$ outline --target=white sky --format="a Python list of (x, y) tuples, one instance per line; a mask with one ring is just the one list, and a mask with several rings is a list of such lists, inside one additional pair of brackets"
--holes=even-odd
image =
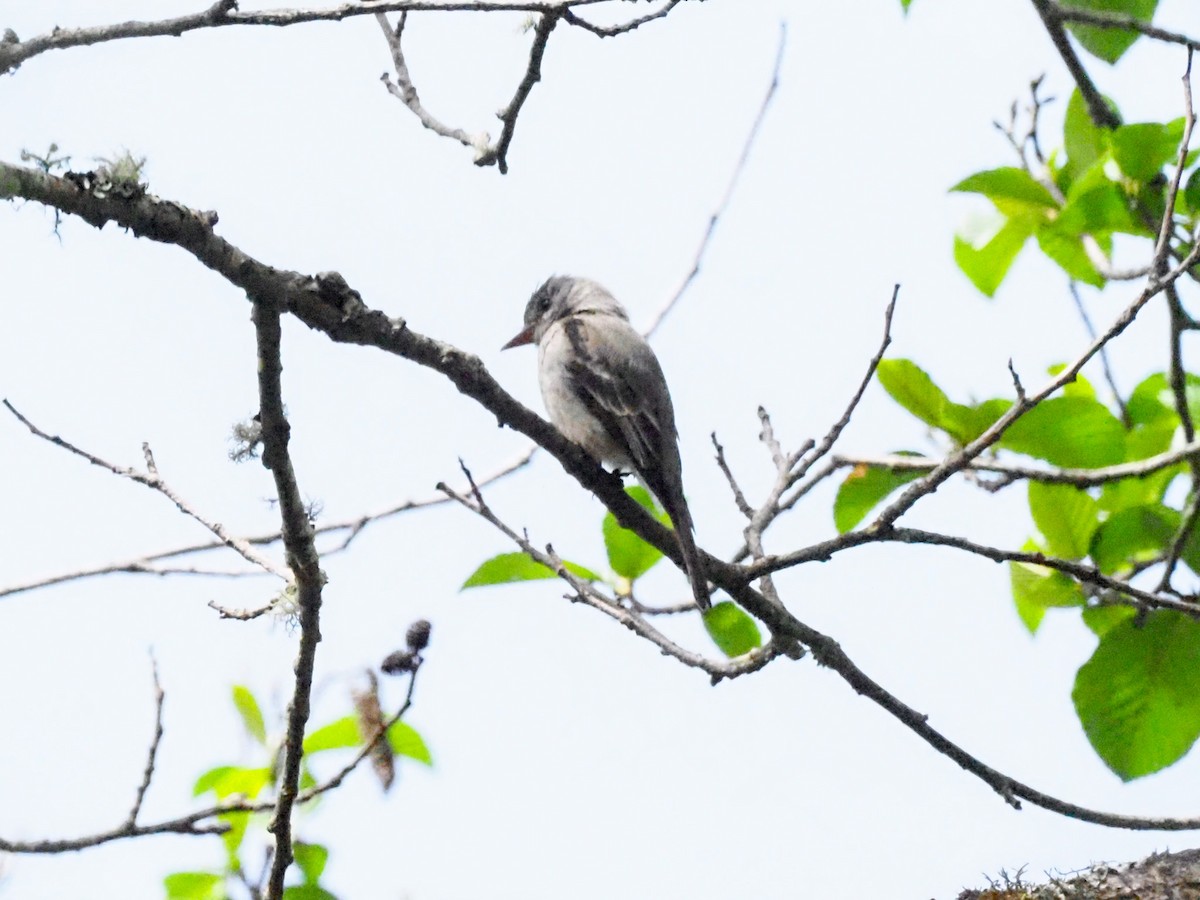
[[(1046, 71), (1046, 144), (1054, 146), (1070, 82), (1029, 5), (919, 0), (905, 23), (894, 0), (855, 4), (710, 1), (612, 42), (560, 27), (512, 143), (509, 176), (471, 166), (468, 151), (426, 131), (378, 83), (390, 60), (372, 19), (284, 29), (232, 29), (45, 53), (0, 82), (0, 159), (56, 141), (82, 169), (124, 147), (147, 158), (151, 192), (220, 215), (219, 233), (266, 263), (306, 272), (338, 269), (371, 305), (479, 355), (505, 386), (540, 411), (533, 353), (497, 350), (517, 330), (526, 296), (550, 272), (585, 274), (606, 283), (644, 323), (683, 278), (769, 79), (781, 19), (790, 27), (781, 87), (734, 203), (723, 219), (700, 278), (654, 340), (676, 397), (689, 496), (702, 545), (719, 554), (737, 547), (740, 524), (708, 445), (715, 429), (753, 501), (770, 481), (754, 409), (764, 403), (789, 447), (825, 432), (875, 349), (892, 283), (903, 283), (892, 354), (915, 358), (960, 400), (1005, 393), (1010, 355), (1028, 384), (1086, 342), (1061, 276), (1029, 254), (992, 303), (979, 297), (951, 263), (952, 230), (979, 203), (945, 194), (966, 173), (1012, 161), (992, 123)], [(499, 533), (459, 509), (437, 508), (371, 527), (348, 553), (328, 560), (314, 723), (342, 716), (358, 672), (402, 644), (406, 624), (423, 615), (435, 626), (411, 721), (434, 749), (436, 768), (407, 765), (387, 798), (364, 771), (299, 824), (299, 837), (331, 845), (327, 887), (347, 898), (946, 897), (988, 872), (1066, 870), (1192, 844), (1192, 836), (1109, 831), (1028, 808), (1021, 814), (808, 659), (717, 687), (545, 584), (456, 593), (478, 561), (511, 549)], [(205, 602), (254, 607), (268, 597), (268, 581), (153, 580), (122, 575), (0, 601), (0, 676), (6, 737), (0, 741), (0, 836), (18, 839), (71, 836), (116, 826), (132, 803), (153, 721), (147, 648), (154, 647), (167, 695), (166, 731), (146, 822), (194, 809), (190, 781), (216, 763), (257, 763), (228, 700), (230, 684), (246, 683), (278, 714), (290, 692), (295, 636), (278, 624), (220, 622)], [(0, 392), (37, 423), (117, 463), (138, 466), (147, 440), (166, 479), (213, 518), (247, 534), (275, 527), (268, 472), (227, 462), (229, 426), (255, 409), (253, 336), (245, 298), (178, 250), (68, 220), (55, 239), (50, 214), (32, 204), (0, 211), (6, 320), (0, 331)], [(1197, 759), (1124, 787), (1090, 751), (1069, 703), (1073, 674), (1095, 644), (1073, 613), (1053, 615), (1032, 641), (1013, 614), (1004, 568), (930, 548), (869, 547), (779, 577), (792, 610), (834, 637), (863, 668), (975, 755), (1034, 787), (1086, 806), (1139, 814), (1196, 815)], [(456, 482), (458, 456), (483, 476), (525, 446), (440, 378), (376, 351), (337, 347), (291, 322), (285, 329), (284, 378), (299, 483), (333, 521)], [(83, 464), (0, 418), (0, 584), (176, 546), (205, 536), (161, 497)], [(491, 130), (526, 62), (521, 16), (413, 15), (406, 38), (410, 67), (426, 106), (452, 125)], [(164, 873), (220, 866), (217, 840), (165, 836), (55, 857), (6, 859), (0, 896), (158, 897)], [(580, 562), (601, 566), (600, 506), (545, 458), (487, 494), (505, 520)], [(949, 486), (905, 521), (1017, 547), (1030, 529), (1021, 488), (993, 497)], [(1131, 121), (1178, 116), (1183, 53), (1137, 46), (1118, 70), (1088, 63)], [(203, 2), (0, 2), (0, 22), (26, 38), (51, 28), (193, 12)], [(842, 446), (862, 453), (928, 447), (923, 431), (873, 386)], [(1165, 358), (1165, 316), (1149, 309), (1117, 349), (1118, 377), (1126, 390)], [(777, 551), (831, 535), (832, 485), (779, 525), (768, 546)], [(1126, 284), (1089, 299), (1096, 320), (1106, 322), (1137, 288)], [(664, 565), (646, 588), (654, 599), (675, 600), (685, 583)], [(698, 620), (678, 621), (671, 633), (704, 650)], [(1185, 2), (1164, 0), (1161, 21), (1182, 21)]]

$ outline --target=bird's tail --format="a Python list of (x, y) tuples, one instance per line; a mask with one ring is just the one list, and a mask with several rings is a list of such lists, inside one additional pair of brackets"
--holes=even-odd
[(672, 521), (681, 550), (685, 569), (690, 582), (697, 606), (702, 610), (710, 609), (711, 603), (708, 588), (694, 537), (694, 525), (685, 499), (681, 495), (675, 496), (659, 497)]

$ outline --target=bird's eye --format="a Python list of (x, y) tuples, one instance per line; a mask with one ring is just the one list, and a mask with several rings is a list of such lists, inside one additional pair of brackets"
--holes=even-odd
[(548, 310), (550, 306), (550, 298), (546, 296), (542, 296), (537, 302), (536, 307), (539, 312), (544, 312)]

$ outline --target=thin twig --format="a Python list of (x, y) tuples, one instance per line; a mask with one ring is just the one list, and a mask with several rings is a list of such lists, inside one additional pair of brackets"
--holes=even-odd
[(668, 638), (648, 623), (639, 613), (640, 604), (629, 610), (598, 591), (593, 585), (573, 574), (549, 548), (544, 552), (533, 545), (523, 533), (519, 533), (501, 520), (483, 500), (481, 494), (463, 495), (451, 489), (443, 483), (437, 487), (466, 508), (487, 521), (504, 534), (531, 558), (552, 570), (571, 587), (573, 594), (571, 598), (580, 601), (614, 619), (636, 634), (657, 646), (663, 654), (672, 657), (685, 665), (705, 671), (714, 683), (756, 671), (769, 663), (779, 653), (771, 642), (743, 656), (730, 660), (711, 659), (686, 649)]
[(8, 399), (2, 399), (0, 403), (33, 434), (89, 462), (114, 474), (157, 491), (168, 499), (183, 513), (205, 527), (220, 540), (221, 544), (235, 551), (248, 561), (265, 571), (287, 581), (291, 580), (291, 574), (271, 560), (256, 551), (244, 541), (234, 536), (221, 524), (208, 519), (181, 497), (161, 478), (156, 468), (144, 473), (131, 468), (118, 466), (102, 459), (80, 448), (58, 436), (48, 434), (35, 425), (15, 408)]
[[(1128, 427), (1130, 422), (1127, 405), (1116, 383), (1109, 357), (1107, 346), (1101, 349), (1099, 353), (1103, 374), (1121, 414), (1121, 420)], [(1072, 278), (1068, 283), (1068, 288), (1085, 329), (1090, 340), (1095, 340), (1097, 336), (1093, 323), (1084, 304), (1076, 281)], [(1174, 289), (1173, 284), (1168, 292), (1168, 297)], [(1188, 442), (1190, 443), (1192, 439), (1189, 435)]]
[(111, 41), (158, 36), (177, 36), (199, 29), (233, 26), (265, 26), (276, 28), (316, 22), (333, 21), (381, 12), (522, 12), (561, 15), (565, 9), (601, 3), (607, 0), (566, 0), (562, 2), (508, 2), (504, 0), (464, 2), (439, 2), (435, 0), (376, 0), (367, 4), (355, 0), (326, 8), (236, 11), (236, 0), (219, 0), (201, 12), (155, 21), (132, 21), (87, 28), (59, 28), (24, 41), (0, 42), (0, 74), (10, 71), (25, 61), (49, 50), (92, 45)]
[(583, 29), (601, 38), (612, 37), (630, 32), (647, 23), (665, 17), (683, 0), (668, 0), (665, 4), (657, 10), (635, 18), (619, 25), (606, 27), (596, 25), (576, 15), (569, 7), (564, 8), (563, 19), (566, 23)]
[(724, 449), (718, 440), (715, 432), (712, 432), (711, 439), (715, 450), (718, 467), (724, 475), (732, 491), (735, 504), (740, 512), (748, 519), (752, 518), (755, 510), (750, 506), (729, 467), (725, 456)]
[[(1014, 479), (1021, 479), (1049, 484), (1061, 484), (1084, 488), (1097, 486), (1130, 478), (1143, 478), (1179, 463), (1200, 457), (1200, 442), (1194, 442), (1179, 448), (1142, 460), (1093, 469), (1047, 469), (987, 459), (976, 459), (962, 467), (961, 471), (997, 473)], [(863, 466), (899, 471), (930, 471), (945, 464), (946, 460), (917, 456), (890, 455), (878, 456), (839, 455), (832, 458), (836, 468)]]
[(141, 810), (144, 798), (152, 780), (155, 769), (157, 752), (163, 735), (162, 715), (165, 695), (160, 682), (157, 663), (151, 652), (152, 675), (155, 699), (155, 729), (148, 752), (142, 780), (137, 790), (134, 803), (125, 821), (125, 827), (134, 828)]
[(489, 152), (490, 135), (485, 134), (473, 136), (461, 129), (447, 126), (431, 114), (422, 104), (409, 72), (401, 44), (402, 36), (407, 20), (407, 11), (402, 11), (394, 31), (383, 12), (376, 13), (375, 18), (383, 33), (392, 57), (396, 78), (394, 83), (385, 71), (380, 79), (389, 92), (407, 106), (417, 117), (423, 126), (437, 134), (454, 140), (475, 150), (477, 160)]
[[(156, 563), (182, 556), (227, 548), (223, 541), (208, 541), (146, 555), (138, 558), (73, 571), (0, 588), (0, 598), (76, 580), (113, 574), (184, 575), (219, 577), (245, 577), (264, 574), (255, 570), (230, 571), (181, 566), (161, 566)], [(391, 504), (381, 510), (314, 527), (314, 536), (346, 533), (340, 542), (320, 552), (323, 558), (345, 551), (356, 538), (371, 525), (406, 512), (442, 505), (453, 501), (440, 492), (432, 495)], [(480, 485), (486, 486), (499, 481), (527, 466), (538, 448), (533, 445), (480, 481)], [(252, 546), (272, 545), (283, 539), (280, 530), (265, 534), (238, 537), (240, 541)], [(229, 617), (240, 618), (231, 609)]]
[(501, 174), (508, 174), (507, 154), (512, 141), (518, 116), (534, 85), (541, 79), (541, 64), (550, 35), (562, 16), (562, 11), (542, 12), (535, 30), (526, 71), (511, 100), (497, 115), (502, 123), (501, 133), (494, 147), (475, 160), (477, 165), (496, 164)]
[[(374, 347), (433, 370), (502, 423), (530, 437), (556, 459), (582, 487), (595, 493), (623, 527), (628, 527), (678, 563), (682, 557), (673, 534), (626, 494), (620, 481), (546, 422), (514, 399), (494, 380), (477, 357), (427, 336), (368, 307), (356, 292), (327, 275), (312, 276), (262, 263), (214, 233), (210, 219), (175, 203), (148, 196), (129, 201), (94, 196), (68, 180), (0, 162), (0, 195), (41, 202), (98, 226), (112, 221), (140, 236), (179, 246), (260, 303), (266, 298), (335, 342)], [(1078, 806), (1040, 792), (990, 767), (929, 725), (928, 718), (905, 704), (864, 673), (832, 638), (771, 603), (747, 584), (747, 578), (757, 577), (756, 566), (735, 566), (704, 553), (705, 575), (778, 635), (809, 648), (816, 661), (832, 670), (854, 691), (866, 697), (939, 752), (993, 788), (1010, 803), (1026, 800), (1054, 813), (1113, 827), (1141, 830), (1192, 830), (1200, 828), (1200, 819), (1123, 816)], [(1126, 327), (1150, 296), (1136, 300), (1100, 340), (1106, 342)], [(858, 546), (882, 539), (882, 533), (853, 532), (839, 537), (836, 547)], [(1191, 268), (1200, 254), (1195, 248), (1165, 278), (1172, 281)], [(833, 541), (808, 552), (833, 552)], [(1161, 280), (1145, 289), (1148, 295), (1162, 290)], [(1076, 364), (1083, 365), (1096, 351), (1091, 347)], [(996, 435), (986, 435), (973, 450), (977, 452)], [(630, 622), (641, 622), (631, 611), (623, 610)], [(941, 481), (952, 474), (948, 465), (941, 472)], [(952, 464), (964, 465), (971, 460), (962, 456)], [(211, 831), (226, 830), (223, 823), (209, 827)]]
[(1047, 0), (1047, 6), (1055, 19), (1062, 21), (1070, 21), (1106, 28), (1135, 31), (1149, 38), (1163, 42), (1183, 45), (1194, 51), (1200, 50), (1200, 39), (1190, 37), (1184, 34), (1167, 30), (1127, 14), (1114, 12), (1109, 12), (1081, 7), (1066, 7), (1053, 0)]
[(832, 426), (810, 454), (806, 454), (790, 475), (789, 487), (803, 478), (815, 463), (828, 454), (849, 423), (868, 386), (871, 382), (885, 353), (891, 342), (891, 331), (900, 285), (896, 284), (889, 302), (885, 310), (883, 335), (879, 347), (869, 362), (863, 377), (840, 418)]
[(695, 254), (691, 268), (671, 298), (659, 309), (642, 333), (648, 337), (654, 333), (677, 304), (697, 276), (718, 223), (728, 207), (750, 155), (780, 81), (780, 73), (786, 45), (787, 30), (786, 23), (781, 23), (779, 40), (769, 85), (748, 133), (740, 154), (722, 197), (709, 219), (706, 229)]

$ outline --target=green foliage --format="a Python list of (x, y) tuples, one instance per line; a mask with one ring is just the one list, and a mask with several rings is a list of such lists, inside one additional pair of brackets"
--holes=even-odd
[(388, 730), (387, 738), (393, 754), (407, 757), (428, 765), (432, 765), (432, 757), (429, 750), (420, 734), (405, 722), (397, 721)]
[[(460, 589), (535, 580), (554, 579), (557, 575), (554, 570), (538, 562), (521, 552), (500, 554), (482, 563), (463, 584)], [(563, 561), (566, 569), (586, 581), (600, 581), (600, 576), (585, 567), (570, 561)]]
[(181, 872), (168, 875), (163, 879), (167, 900), (226, 900), (227, 896), (224, 884), (224, 875), (204, 872)]
[(1149, 505), (1133, 506), (1115, 512), (1096, 529), (1090, 548), (1090, 555), (1101, 572), (1108, 574), (1131, 570), (1135, 564), (1156, 558), (1170, 545), (1180, 525), (1181, 515), (1175, 510), (1158, 503)]
[(729, 657), (740, 656), (762, 645), (761, 633), (755, 621), (745, 612), (733, 602), (723, 601), (714, 605), (703, 613), (703, 622), (708, 633), (718, 648)]
[(1185, 755), (1200, 734), (1200, 622), (1167, 609), (1149, 612), (1141, 624), (1132, 618), (1106, 629), (1092, 658), (1079, 670), (1072, 695), (1079, 718), (1093, 748), (1114, 773), (1126, 781), (1161, 770)]
[[(1067, 27), (1084, 48), (1093, 55), (1111, 64), (1116, 62), (1140, 36), (1138, 32), (1127, 29), (1114, 29), (1079, 23), (1068, 23)], [(1060, 0), (1062, 6), (1086, 10), (1125, 14), (1141, 21), (1150, 22), (1158, 4), (1158, 0)]]
[(273, 780), (273, 770), (269, 767), (218, 766), (205, 772), (195, 782), (193, 788), (193, 797), (212, 791), (218, 801), (234, 796), (243, 796), (249, 799), (256, 798)]
[(988, 226), (975, 229), (969, 234), (958, 234), (954, 240), (954, 258), (957, 265), (981, 293), (988, 297), (993, 297), (1025, 243), (1035, 230), (1035, 224), (1022, 218), (1007, 219), (1001, 216), (990, 221)]
[(1117, 464), (1125, 459), (1125, 430), (1121, 422), (1100, 401), (1078, 396), (1061, 396), (1044, 401), (1016, 420), (1007, 430), (998, 443), (999, 447), (1047, 461), (1057, 466), (1075, 468), (1095, 468)]
[(356, 747), (363, 743), (359, 729), (357, 716), (348, 715), (312, 731), (305, 736), (302, 747), (305, 756), (329, 750)]
[[(954, 239), (954, 257), (960, 269), (983, 295), (993, 298), (1027, 240), (1032, 236), (1043, 254), (1072, 279), (1103, 289), (1107, 264), (1098, 265), (1099, 258), (1110, 256), (1114, 234), (1128, 234), (1152, 241), (1165, 207), (1167, 180), (1160, 175), (1176, 161), (1184, 128), (1183, 120), (1127, 124), (1111, 130), (1094, 124), (1078, 89), (1067, 104), (1062, 140), (1067, 160), (1062, 163), (1060, 151), (1053, 152), (1044, 165), (1030, 163), (1031, 168), (1004, 167), (980, 171), (961, 180), (950, 191), (985, 195), (994, 207), (991, 217), (974, 217)], [(1096, 53), (1116, 59), (1136, 36), (1135, 32), (1077, 26), (1077, 36)], [(1193, 170), (1177, 203), (1176, 214), (1190, 231), (1200, 213), (1200, 179)], [(1071, 5), (1126, 13), (1149, 19), (1154, 10), (1154, 0), (1078, 0)], [(1117, 118), (1121, 118), (1115, 104), (1104, 98)], [(1188, 156), (1186, 166), (1194, 166), (1197, 154)]]
[(1144, 123), (1121, 126), (1112, 133), (1110, 139), (1114, 159), (1125, 176), (1139, 182), (1149, 182), (1160, 173), (1165, 165), (1177, 157), (1184, 129), (1184, 120), (1180, 118), (1166, 124), (1154, 123)]
[[(625, 579), (633, 581), (642, 576), (662, 558), (661, 551), (644, 541), (634, 532), (620, 526), (611, 512), (604, 516), (602, 531), (609, 564), (613, 572)], [(670, 520), (666, 513), (659, 510), (648, 492), (642, 486), (630, 486), (625, 492), (662, 523), (670, 526)]]
[[(193, 796), (212, 793), (219, 802), (234, 798), (259, 799), (275, 781), (277, 749), (267, 744), (267, 731), (260, 707), (250, 690), (242, 685), (232, 689), (233, 704), (247, 732), (261, 749), (264, 765), (256, 766), (223, 765), (209, 769), (198, 777), (193, 787)], [(219, 819), (230, 827), (221, 836), (226, 858), (225, 869), (217, 872), (176, 872), (164, 879), (168, 900), (226, 900), (226, 883), (244, 871), (241, 854), (251, 824), (261, 832), (267, 823), (262, 817), (245, 811), (231, 811), (219, 814)], [(361, 747), (367, 738), (361, 732), (358, 715), (347, 715), (312, 730), (303, 741), (303, 758), (299, 787), (303, 791), (318, 784), (306, 765), (310, 756), (317, 753)], [(303, 883), (285, 888), (284, 897), (294, 900), (336, 900), (335, 896), (319, 884), (329, 856), (328, 849), (321, 845), (297, 841), (293, 848), (295, 863)], [(393, 754), (432, 765), (431, 754), (421, 735), (407, 722), (397, 721), (388, 731), (387, 740)]]
[(899, 404), (925, 423), (946, 433), (959, 445), (967, 444), (979, 436), (999, 418), (1008, 407), (1008, 401), (996, 400), (972, 406), (952, 402), (921, 367), (908, 359), (885, 359), (880, 362), (877, 371), (877, 379)]
[(329, 855), (327, 847), (317, 844), (298, 842), (293, 844), (293, 854), (295, 863), (302, 873), (305, 884), (314, 884), (319, 881), (320, 877), (324, 871)]
[(1081, 559), (1088, 553), (1092, 537), (1099, 525), (1097, 503), (1087, 493), (1072, 486), (1037, 482), (1030, 482), (1028, 488), (1029, 506), (1034, 523), (1044, 538), (1047, 552), (1053, 556), (1073, 560)]
[(282, 895), (282, 900), (339, 900), (336, 896), (318, 885), (314, 884), (304, 884), (286, 887)]
[(233, 701), (240, 715), (246, 732), (261, 745), (266, 745), (266, 733), (263, 716), (259, 704), (249, 689), (240, 685), (235, 685), (232, 689)]
[[(1016, 610), (1021, 621), (1031, 633), (1035, 633), (1049, 608), (1080, 607), (1084, 605), (1085, 599), (1080, 585), (1070, 577), (1059, 571), (1031, 563), (1013, 562), (1009, 564), (1011, 589)], [(1028, 544), (1023, 548), (1027, 551), (1035, 551), (1039, 549), (1036, 545)]]
[[(856, 527), (880, 502), (898, 488), (920, 477), (923, 473), (911, 470), (900, 470), (859, 465), (853, 468), (839, 487), (834, 504), (834, 523), (839, 533), (845, 533)], [(896, 455), (918, 455), (902, 451)]]

